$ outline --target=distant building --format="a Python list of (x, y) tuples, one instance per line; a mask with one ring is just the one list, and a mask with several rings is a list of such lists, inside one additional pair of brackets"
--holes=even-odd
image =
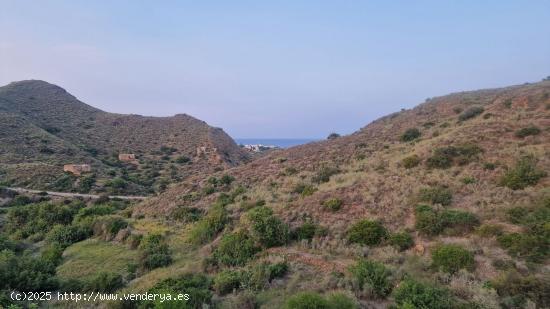
[(91, 166), (88, 164), (68, 164), (63, 167), (64, 172), (68, 172), (73, 174), (77, 176), (80, 176), (82, 173), (91, 172)]
[(118, 158), (119, 158), (120, 161), (125, 162), (131, 163), (134, 164), (138, 164), (138, 160), (136, 158), (135, 154), (119, 154)]
[(273, 145), (252, 144), (248, 144), (246, 145), (242, 145), (241, 147), (250, 152), (260, 152), (272, 149), (276, 149), (280, 147), (278, 147)]

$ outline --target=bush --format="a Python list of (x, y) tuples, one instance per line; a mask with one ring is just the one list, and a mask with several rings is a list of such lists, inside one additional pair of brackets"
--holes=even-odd
[(380, 244), (383, 240), (387, 238), (387, 231), (383, 225), (380, 222), (367, 220), (361, 220), (353, 225), (347, 232), (347, 236), (348, 240), (352, 243), (357, 243), (365, 245), (376, 245)]
[[(211, 304), (212, 294), (210, 290), (212, 283), (211, 279), (202, 274), (196, 274), (190, 273), (178, 278), (170, 278), (156, 284), (153, 288), (149, 290), (149, 294), (171, 294), (175, 295), (180, 294), (189, 294), (189, 300), (177, 301), (179, 302), (173, 301), (168, 302), (170, 307), (168, 308), (180, 308), (184, 309), (199, 308), (208, 308)], [(156, 302), (145, 302), (143, 308), (166, 308), (162, 306), (167, 305), (167, 302), (162, 303), (157, 298)]]
[(415, 210), (415, 228), (424, 234), (433, 236), (445, 232), (452, 235), (461, 234), (470, 231), (480, 224), (477, 217), (469, 212), (454, 210), (437, 211), (431, 207), (426, 205), (418, 205)]
[(292, 192), (300, 194), (303, 197), (309, 196), (313, 194), (317, 189), (312, 185), (307, 184), (299, 184), (295, 186)]
[(308, 220), (305, 222), (300, 226), (295, 229), (293, 235), (295, 239), (299, 240), (303, 240), (305, 239), (310, 240), (321, 230), (319, 226), (311, 221), (312, 220)]
[(332, 198), (325, 200), (323, 203), (324, 208), (334, 212), (340, 210), (343, 203), (342, 200), (341, 200), (337, 198)]
[(346, 295), (341, 293), (333, 293), (328, 296), (327, 299), (329, 306), (329, 308), (334, 309), (354, 309), (359, 308), (357, 302)]
[(217, 274), (217, 275), (214, 279), (213, 284), (213, 288), (219, 295), (223, 295), (232, 292), (240, 287), (243, 276), (242, 272), (233, 270), (224, 270)]
[(537, 308), (546, 308), (550, 307), (550, 283), (547, 279), (536, 277), (532, 275), (523, 275), (514, 270), (511, 270), (503, 273), (494, 280), (490, 282), (497, 292), (502, 304), (506, 308), (526, 308), (525, 304), (528, 299), (535, 303)]
[(313, 176), (312, 181), (316, 183), (324, 183), (329, 181), (331, 176), (332, 176), (339, 173), (340, 172), (338, 168), (334, 167), (326, 166), (322, 166), (322, 167), (318, 169), (315, 175)]
[(437, 269), (446, 272), (450, 273), (454, 273), (461, 269), (473, 270), (475, 265), (473, 253), (465, 249), (458, 245), (450, 244), (444, 244), (436, 247), (432, 252), (432, 266)]
[(461, 165), (463, 165), (473, 161), (477, 159), (479, 155), (483, 150), (478, 146), (474, 144), (464, 144), (457, 146), (451, 146), (436, 148), (432, 156), (426, 160), (426, 163), (429, 168), (436, 168), (443, 169), (451, 167), (455, 162)]
[(410, 248), (414, 245), (414, 243), (413, 239), (409, 233), (405, 232), (399, 232), (391, 235), (390, 234), (389, 243), (400, 251), (402, 251), (406, 250)]
[(203, 211), (197, 208), (181, 206), (177, 208), (172, 212), (172, 217), (176, 220), (185, 223), (191, 223), (200, 220), (203, 215)]
[(17, 195), (10, 201), (6, 204), (5, 203), (5, 207), (12, 207), (23, 206), (32, 203), (32, 199), (27, 196), (23, 195)]
[(56, 269), (55, 265), (41, 258), (36, 258), (27, 252), (17, 256), (13, 251), (8, 250), (4, 250), (0, 252), (0, 290), (7, 290), (28, 291), (39, 292), (57, 290), (58, 284), (55, 274)]
[(188, 157), (183, 155), (176, 158), (175, 162), (181, 164), (185, 164), (190, 162), (192, 160)]
[(446, 233), (453, 235), (463, 234), (467, 232), (471, 231), (480, 224), (479, 219), (473, 214), (469, 212), (456, 210), (444, 210), (441, 214), (441, 219)]
[(86, 285), (86, 290), (99, 292), (110, 293), (115, 291), (123, 287), (124, 285), (122, 277), (120, 274), (111, 273), (107, 272), (100, 272), (95, 275)]
[(220, 184), (225, 185), (227, 186), (231, 184), (235, 179), (233, 176), (226, 174), (224, 174), (220, 179)]
[(327, 138), (328, 140), (332, 140), (340, 137), (340, 134), (336, 133), (330, 133)]
[(405, 309), (406, 308), (410, 309), (415, 308), (430, 308), (447, 309), (454, 308), (455, 302), (450, 293), (447, 289), (435, 287), (430, 285), (418, 282), (411, 279), (407, 279), (400, 283), (398, 288), (396, 288), (393, 294), (395, 301), (399, 308)]
[(414, 154), (414, 155), (407, 157), (402, 160), (402, 165), (407, 169), (413, 168), (419, 165), (421, 161), (420, 157), (418, 155)]
[(91, 236), (91, 229), (78, 225), (70, 225), (66, 226), (60, 225), (55, 225), (52, 229), (47, 235), (47, 239), (50, 243), (58, 245), (64, 248), (68, 247), (72, 244), (83, 240)]
[(534, 235), (530, 233), (525, 234), (521, 233), (511, 233), (499, 236), (497, 239), (500, 245), (507, 250), (510, 255), (521, 258), (524, 258), (531, 261), (540, 261), (547, 257), (549, 252), (548, 245), (549, 247), (549, 240), (542, 235)]
[(248, 261), (252, 259), (259, 250), (254, 243), (254, 242), (245, 232), (241, 231), (223, 236), (218, 246), (213, 253), (213, 256), (216, 262), (221, 265), (232, 266), (244, 266)]
[(215, 235), (221, 231), (225, 226), (228, 220), (227, 211), (223, 206), (218, 204), (214, 204), (208, 211), (205, 217), (199, 220), (193, 227), (190, 232), (189, 237), (189, 241), (194, 244), (199, 245), (204, 244), (213, 239)]
[(359, 290), (363, 290), (367, 286), (374, 296), (379, 297), (385, 297), (392, 291), (392, 285), (389, 279), (391, 273), (382, 263), (366, 260), (359, 260), (357, 264), (350, 267), (349, 270), (357, 283)]
[(258, 241), (262, 246), (266, 248), (283, 245), (287, 243), (289, 239), (289, 227), (277, 217), (273, 215), (272, 210), (263, 206), (254, 208), (247, 212), (247, 217), (251, 223), (252, 237)]
[(452, 193), (449, 189), (444, 187), (438, 186), (439, 187), (424, 188), (420, 189), (418, 197), (419, 197), (419, 201), (424, 202), (428, 202), (434, 204), (440, 204), (444, 206), (450, 205), (452, 201)]
[(519, 130), (515, 132), (515, 136), (519, 138), (522, 138), (533, 135), (537, 135), (541, 133), (541, 131), (538, 127), (531, 125), (531, 126), (520, 129)]
[(249, 289), (254, 290), (262, 290), (268, 288), (268, 284), (274, 279), (284, 276), (288, 270), (288, 264), (284, 262), (274, 264), (264, 263), (255, 264), (247, 273), (246, 285)]
[(491, 224), (483, 224), (476, 229), (476, 234), (482, 237), (488, 237), (499, 236), (503, 233), (501, 225)]
[(150, 270), (157, 268), (166, 266), (172, 263), (171, 253), (168, 246), (165, 242), (164, 238), (159, 234), (150, 234), (142, 239), (139, 247), (141, 251), (140, 260), (140, 264), (143, 269)]
[(401, 141), (406, 142), (412, 141), (420, 137), (421, 136), (421, 132), (416, 128), (409, 128), (411, 129), (407, 129), (400, 137)]
[(465, 121), (475, 117), (479, 115), (484, 112), (484, 108), (483, 107), (475, 106), (469, 108), (460, 114), (458, 118), (460, 122), (461, 121)]
[(518, 160), (514, 168), (510, 169), (503, 175), (499, 181), (500, 185), (507, 187), (513, 190), (523, 189), (528, 186), (536, 185), (540, 179), (546, 176), (545, 172), (537, 169), (536, 165), (538, 161), (532, 156), (524, 156)]

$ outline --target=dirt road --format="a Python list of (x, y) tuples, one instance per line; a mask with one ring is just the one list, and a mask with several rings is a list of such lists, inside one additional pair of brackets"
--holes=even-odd
[[(21, 188), (7, 187), (5, 188), (20, 193), (24, 193), (37, 194), (45, 192), (47, 193), (47, 195), (63, 197), (80, 197), (85, 198), (96, 199), (100, 197), (100, 195), (75, 193), (65, 192), (44, 191)], [(147, 196), (109, 196), (109, 198), (114, 198), (128, 200), (142, 200), (148, 198)]]

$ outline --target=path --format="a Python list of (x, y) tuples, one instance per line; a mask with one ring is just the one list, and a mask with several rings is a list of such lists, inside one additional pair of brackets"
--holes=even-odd
[[(20, 193), (40, 194), (44, 192), (51, 196), (68, 197), (80, 197), (85, 198), (96, 199), (100, 197), (100, 195), (88, 194), (75, 193), (65, 192), (59, 192), (49, 191), (35, 190), (23, 188), (13, 187), (7, 187), (5, 188)], [(146, 196), (109, 196), (109, 198), (117, 199), (132, 200), (143, 200), (149, 197)]]

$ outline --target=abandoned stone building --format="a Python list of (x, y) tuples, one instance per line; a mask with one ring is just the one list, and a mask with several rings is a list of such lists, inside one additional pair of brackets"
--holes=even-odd
[(136, 164), (138, 164), (138, 161), (135, 155), (136, 154), (128, 153), (120, 153), (118, 157), (120, 161), (125, 162)]
[(63, 167), (64, 172), (68, 172), (73, 174), (77, 176), (80, 176), (82, 173), (91, 172), (91, 166), (88, 164), (68, 164)]

